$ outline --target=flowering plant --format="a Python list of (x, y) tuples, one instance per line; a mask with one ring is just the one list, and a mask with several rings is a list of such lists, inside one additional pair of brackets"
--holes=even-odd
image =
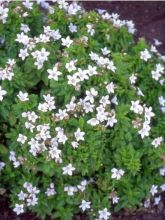
[(147, 45), (143, 39), (136, 43), (132, 37), (135, 31), (134, 24), (130, 21), (122, 21), (117, 14), (111, 14), (102, 10), (87, 12), (76, 3), (69, 4), (62, 0), (58, 0), (53, 6), (45, 1), (30, 2), (26, 0), (22, 2), (2, 2), (0, 10), (1, 49), (0, 72), (0, 114), (2, 143), (0, 147), (1, 157), (0, 167), (2, 179), (0, 188), (8, 191), (11, 199), (13, 210), (19, 215), (28, 209), (37, 213), (43, 220), (47, 214), (53, 219), (70, 220), (75, 213), (84, 212), (88, 213), (90, 219), (109, 220), (112, 210), (117, 211), (123, 208), (130, 208), (144, 205), (146, 208), (151, 204), (158, 204), (161, 198), (158, 193), (165, 190), (164, 177), (165, 173), (164, 122), (165, 103), (164, 66), (160, 55), (154, 46)]

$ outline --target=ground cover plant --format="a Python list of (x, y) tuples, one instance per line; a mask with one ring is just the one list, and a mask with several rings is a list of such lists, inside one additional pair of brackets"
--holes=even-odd
[(157, 205), (161, 199), (159, 193), (165, 190), (165, 184), (164, 180), (165, 170), (164, 118), (165, 106), (164, 64), (155, 47), (147, 44), (144, 39), (135, 42), (133, 36), (135, 29), (134, 24), (130, 21), (122, 21), (117, 14), (109, 14), (103, 10), (87, 12), (76, 3), (69, 4), (64, 1), (54, 1), (52, 5), (42, 1), (32, 2), (26, 1), (24, 2), (3, 2), (0, 8), (0, 102), (1, 142), (0, 149), (1, 155), (0, 169), (1, 181), (0, 191), (1, 195), (8, 195), (13, 209), (18, 215), (29, 210), (36, 213), (43, 220), (48, 214), (53, 219), (70, 220), (75, 213), (87, 213), (90, 219), (109, 220), (112, 212), (118, 212), (121, 208), (129, 209), (137, 207), (148, 207), (152, 204)]

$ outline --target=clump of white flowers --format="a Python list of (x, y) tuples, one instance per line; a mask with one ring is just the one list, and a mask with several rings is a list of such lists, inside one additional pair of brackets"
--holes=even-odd
[(8, 186), (10, 181), (11, 200), (13, 204), (13, 210), (18, 215), (24, 213), (29, 209), (35, 212), (43, 219), (48, 215), (55, 218), (71, 220), (74, 214), (80, 212), (90, 214), (90, 219), (110, 220), (114, 207), (118, 209), (132, 207), (141, 204), (141, 200), (145, 198), (144, 207), (148, 207), (159, 204), (161, 200), (161, 192), (165, 191), (164, 177), (165, 173), (164, 123), (165, 103), (164, 65), (162, 56), (158, 52), (155, 46), (149, 46), (142, 40), (136, 43), (133, 40), (132, 34), (136, 31), (133, 21), (120, 20), (119, 15), (115, 13), (110, 14), (105, 10), (96, 10), (99, 12), (86, 12), (77, 2), (71, 3), (61, 0), (53, 0), (53, 5), (47, 0), (27, 1), (2, 1), (0, 8), (0, 21), (3, 26), (2, 31), (2, 44), (0, 74), (0, 121), (2, 126), (0, 130), (0, 139), (2, 136), (0, 171), (2, 175), (2, 185)]

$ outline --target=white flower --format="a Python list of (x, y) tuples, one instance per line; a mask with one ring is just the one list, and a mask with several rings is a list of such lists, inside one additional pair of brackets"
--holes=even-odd
[(78, 148), (79, 143), (75, 141), (74, 141), (72, 142), (71, 143), (71, 144), (74, 149)]
[(165, 166), (162, 168), (160, 168), (159, 172), (161, 176), (165, 176)]
[(87, 72), (89, 76), (97, 75), (98, 74), (97, 71), (97, 67), (95, 66), (88, 65), (88, 67)]
[(72, 24), (71, 22), (68, 27), (69, 27), (70, 32), (75, 33), (73, 32), (77, 32), (77, 26)]
[(136, 101), (131, 101), (131, 106), (130, 110), (134, 112), (134, 113), (141, 114), (143, 113), (143, 108), (139, 103), (141, 102), (138, 100)]
[(68, 13), (71, 15), (76, 15), (79, 10), (80, 12), (81, 8), (76, 2), (73, 2), (71, 5), (70, 3), (67, 9)]
[(32, 194), (31, 196), (27, 198), (27, 206), (34, 206), (38, 204), (38, 199), (35, 194)]
[(106, 106), (110, 104), (109, 95), (105, 95), (107, 96), (102, 96), (102, 97), (99, 102), (105, 107)]
[(106, 88), (109, 94), (110, 93), (114, 93), (115, 86), (113, 82), (112, 82), (106, 86)]
[(74, 73), (79, 77), (80, 81), (83, 81), (89, 79), (89, 77), (87, 73), (87, 70), (83, 70), (79, 68), (78, 67), (78, 72)]
[(0, 171), (5, 167), (5, 163), (4, 162), (0, 162)]
[(150, 191), (150, 192), (152, 195), (153, 197), (157, 192), (158, 194), (158, 186), (156, 185), (152, 185)]
[(149, 208), (150, 204), (151, 204), (150, 199), (148, 199), (144, 201), (144, 206), (145, 208)]
[(142, 139), (146, 136), (149, 136), (149, 132), (151, 128), (148, 124), (148, 122), (144, 122), (143, 125), (142, 129), (137, 132), (141, 135)]
[(157, 82), (159, 80), (161, 76), (160, 72), (153, 70), (151, 72), (152, 78), (156, 80)]
[(66, 175), (72, 176), (72, 174), (75, 169), (72, 165), (71, 163), (65, 167), (61, 168), (63, 169), (63, 174)]
[(113, 204), (117, 204), (120, 198), (117, 196), (113, 196), (112, 198), (112, 202)]
[(89, 101), (88, 100), (92, 103), (94, 103), (94, 97), (98, 95), (98, 92), (93, 88), (91, 88), (90, 91), (86, 91), (86, 94), (85, 101)]
[(17, 62), (13, 59), (8, 59), (7, 64), (11, 65), (9, 66), (15, 66), (13, 65)]
[(53, 69), (48, 69), (47, 72), (49, 73), (48, 78), (50, 79), (54, 79), (52, 80), (58, 81), (58, 76), (59, 76), (63, 74), (59, 71), (58, 70), (58, 69), (55, 65)]
[(21, 200), (23, 200), (24, 201), (27, 196), (26, 192), (25, 194), (21, 189), (21, 191), (18, 195), (18, 199)]
[(45, 48), (42, 48), (41, 51), (37, 50), (36, 51), (31, 53), (34, 59), (35, 57), (36, 61), (34, 64), (38, 67), (36, 68), (41, 69), (43, 66), (44, 62), (48, 60), (48, 55), (49, 57), (50, 52), (46, 51)]
[(17, 34), (17, 36), (16, 41), (20, 43), (21, 43), (26, 46), (27, 45), (28, 45), (30, 39), (29, 38), (26, 34), (25, 36), (25, 33), (21, 32), (21, 34)]
[(25, 135), (19, 134), (19, 137), (18, 135), (17, 141), (21, 143), (22, 144), (24, 144), (26, 142), (27, 138)]
[(92, 126), (95, 126), (99, 124), (99, 121), (95, 118), (92, 118), (86, 122)]
[(162, 96), (161, 96), (157, 99), (159, 100), (159, 104), (164, 107), (165, 107), (165, 98)]
[(84, 138), (85, 132), (82, 132), (79, 127), (76, 132), (74, 134), (77, 141), (78, 141), (82, 140), (83, 142)]
[(80, 185), (77, 185), (77, 188), (82, 192), (84, 192), (88, 183), (87, 180), (86, 181), (85, 179), (81, 181)]
[(159, 39), (154, 39), (154, 42), (155, 46), (158, 46), (162, 44), (163, 43), (158, 40)]
[(0, 6), (0, 19), (4, 25), (4, 22), (5, 24), (8, 16), (9, 8), (5, 8), (3, 5), (3, 1), (1, 1), (2, 6)]
[(62, 38), (61, 41), (62, 39), (62, 45), (68, 47), (68, 49), (73, 42), (73, 39), (72, 41), (68, 35), (66, 38)]
[(161, 196), (157, 196), (159, 197), (155, 197), (154, 201), (154, 205), (158, 205), (159, 204), (161, 200)]
[(156, 71), (160, 73), (164, 73), (164, 66), (163, 66), (159, 63), (160, 64), (156, 64)]
[(152, 145), (156, 148), (160, 145), (163, 140), (163, 137), (159, 136), (161, 137), (156, 138), (152, 141)]
[(116, 122), (117, 124), (117, 119), (115, 117), (115, 115), (111, 117), (108, 117), (106, 127), (111, 126), (109, 127), (113, 127)]
[(113, 168), (112, 170), (111, 168), (112, 175), (110, 176), (114, 179), (115, 179), (119, 180), (124, 174), (125, 173), (124, 170), (120, 169)]
[(160, 187), (162, 191), (165, 191), (165, 184), (162, 184)]
[(62, 129), (58, 127), (55, 129), (57, 132), (57, 138), (59, 143), (61, 143), (65, 144), (68, 139), (66, 135), (64, 133), (63, 129)]
[(29, 54), (27, 48), (23, 49), (20, 49), (19, 55), (18, 56), (23, 60), (25, 60), (26, 57), (30, 55)]
[(131, 83), (131, 84), (135, 84), (137, 79), (137, 76), (134, 74), (132, 74), (129, 78), (129, 79)]
[(83, 211), (87, 210), (85, 209), (90, 209), (90, 206), (91, 202), (88, 202), (84, 200), (83, 199), (80, 206), (79, 206), (82, 210)]
[(31, 10), (33, 5), (33, 2), (31, 2), (28, 0), (27, 0), (22, 3), (27, 9)]
[(22, 204), (16, 204), (14, 210), (13, 208), (14, 213), (15, 211), (18, 216), (19, 214), (24, 213), (24, 205)]
[(68, 80), (68, 84), (71, 85), (75, 86), (73, 87), (77, 86), (77, 85), (80, 81), (80, 80), (76, 75), (67, 75)]
[(68, 71), (68, 72), (72, 72), (72, 71), (76, 70), (75, 62), (76, 64), (77, 60), (76, 60), (71, 60), (68, 64), (67, 62), (65, 66)]
[(3, 99), (3, 96), (7, 94), (7, 92), (5, 90), (4, 91), (0, 85), (0, 101), (4, 100)]
[(15, 160), (13, 163), (13, 166), (16, 168), (20, 166), (20, 162)]
[(99, 210), (99, 220), (108, 220), (111, 214), (108, 210), (107, 208), (102, 209), (104, 210)]
[(64, 186), (64, 191), (68, 193), (67, 194), (70, 196), (73, 196), (76, 191), (77, 193), (77, 188), (73, 186), (66, 186), (65, 188)]
[(29, 100), (28, 95), (28, 93), (27, 92), (23, 93), (21, 90), (17, 95), (17, 97), (21, 100), (19, 101), (25, 102), (23, 101), (28, 101)]
[(55, 30), (52, 30), (50, 34), (50, 35), (55, 41), (60, 39), (61, 37), (61, 35), (59, 29)]
[(140, 59), (142, 59), (142, 60), (146, 61), (151, 58), (151, 55), (147, 49), (145, 49), (145, 50), (140, 52)]
[(114, 96), (111, 100), (112, 103), (116, 105), (118, 105), (118, 101), (116, 96)]
[(152, 107), (145, 107), (145, 120), (150, 121), (150, 118), (154, 116), (155, 115), (152, 111)]
[(46, 103), (39, 103), (38, 108), (39, 111), (46, 112), (48, 111), (48, 104)]
[(54, 190), (54, 185), (52, 182), (47, 189), (45, 193), (48, 197), (51, 196), (55, 195), (56, 193), (55, 188)]
[(105, 47), (101, 49), (103, 55), (108, 55), (110, 52), (110, 50), (106, 47)]
[(59, 109), (58, 113), (55, 114), (55, 115), (58, 119), (62, 120), (68, 116), (67, 110), (65, 109), (63, 110)]
[(49, 156), (57, 162), (55, 163), (61, 163), (62, 162), (61, 155), (61, 150), (56, 147), (57, 146), (53, 146), (49, 148)]
[(115, 72), (116, 68), (113, 62), (114, 61), (108, 61), (107, 64), (107, 69), (112, 70), (110, 71)]
[(25, 24), (21, 24), (21, 29), (20, 27), (21, 31), (23, 31), (24, 33), (28, 33), (30, 30), (29, 26)]

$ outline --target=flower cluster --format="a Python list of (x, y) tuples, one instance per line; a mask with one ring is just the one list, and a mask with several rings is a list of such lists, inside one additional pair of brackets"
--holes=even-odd
[(39, 194), (40, 190), (39, 190), (30, 183), (29, 182), (25, 182), (23, 185), (23, 191), (21, 190), (19, 194), (18, 192), (18, 200), (23, 203), (19, 204), (16, 204), (14, 209), (13, 210), (18, 214), (20, 214), (24, 212), (25, 206), (29, 207), (30, 206), (34, 206), (38, 204), (38, 201), (37, 194)]
[(53, 218), (70, 220), (75, 213), (86, 212), (91, 220), (109, 220), (114, 209), (128, 208), (140, 205), (142, 200), (147, 199), (143, 205), (147, 207), (152, 201), (155, 206), (161, 201), (159, 193), (165, 190), (164, 179), (165, 174), (164, 121), (165, 106), (164, 89), (164, 66), (163, 59), (154, 45), (148, 46), (142, 39), (135, 44), (132, 34), (136, 31), (132, 21), (120, 20), (119, 15), (114, 13), (110, 14), (105, 10), (87, 12), (77, 3), (69, 3), (62, 0), (54, 0), (52, 5), (49, 1), (39, 0), (32, 2), (28, 0), (21, 2), (2, 2), (0, 9), (0, 23), (6, 46), (2, 46), (2, 57), (0, 71), (0, 119), (3, 142), (0, 146), (1, 157), (0, 168), (2, 175), (2, 184), (7, 187), (10, 180), (10, 195), (14, 211), (19, 215), (27, 210), (35, 211), (44, 220), (47, 214)]

